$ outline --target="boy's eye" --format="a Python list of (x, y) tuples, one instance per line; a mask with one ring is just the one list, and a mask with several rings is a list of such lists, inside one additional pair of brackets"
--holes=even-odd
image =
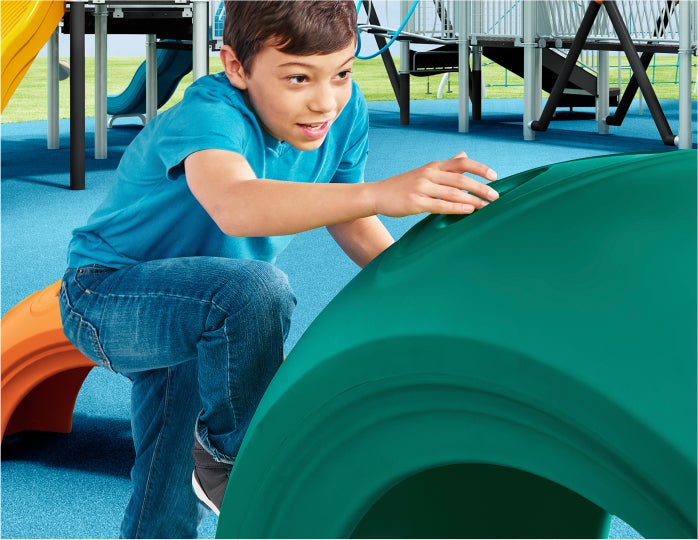
[(350, 70), (346, 70), (339, 73), (338, 72), (337, 78), (340, 79), (346, 79), (350, 78), (352, 71)]
[(295, 75), (293, 76), (289, 76), (287, 79), (290, 83), (295, 84), (300, 84), (306, 81), (307, 77), (304, 75)]

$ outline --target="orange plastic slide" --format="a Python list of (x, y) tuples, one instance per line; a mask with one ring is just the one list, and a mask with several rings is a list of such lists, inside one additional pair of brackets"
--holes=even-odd
[(1, 39), (1, 51), (0, 56), (2, 67), (0, 81), (2, 89), (2, 98), (0, 111), (4, 109), (28, 69), (36, 56), (49, 39), (51, 35), (65, 14), (65, 1), (27, 0), (13, 0), (11, 1), (0, 1)]
[(78, 393), (86, 376), (95, 364), (82, 355), (63, 335), (57, 296), (62, 282), (58, 281), (26, 298), (8, 311), (2, 319), (1, 326), (2, 342), (0, 356), (1, 368), (1, 428), (0, 437), (21, 431), (34, 430), (67, 433), (72, 430), (72, 415)]

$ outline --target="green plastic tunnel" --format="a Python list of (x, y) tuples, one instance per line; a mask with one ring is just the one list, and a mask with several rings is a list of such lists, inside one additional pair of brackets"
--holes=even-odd
[(428, 216), (347, 285), (307, 329), (272, 382), (254, 418), (234, 468), (220, 515), (217, 537), (604, 537), (612, 513), (647, 537), (696, 537), (696, 150), (675, 150), (662, 153), (611, 155), (540, 167), (496, 182), (501, 199), (467, 217)]

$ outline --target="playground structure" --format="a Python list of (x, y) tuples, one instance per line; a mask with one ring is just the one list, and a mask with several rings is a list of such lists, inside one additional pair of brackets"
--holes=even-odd
[[(64, 2), (52, 2), (7, 2), (0, 4), (0, 16), (3, 22), (1, 29), (2, 33), (2, 74), (0, 79), (2, 87), (2, 95), (1, 108), (3, 110), (33, 61), (38, 51), (46, 42), (64, 15)], [(26, 33), (27, 28), (33, 28), (34, 32)]]
[[(604, 514), (610, 511), (648, 538), (696, 538), (696, 157), (695, 149), (656, 153), (615, 155), (559, 163), (526, 171), (495, 183), (501, 199), (469, 216), (432, 215), (417, 224), (343, 289), (304, 333), (274, 378), (255, 415), (233, 469), (218, 525), (218, 538), (381, 538), (521, 538), (606, 537)], [(657, 176), (672, 178), (671, 190), (656, 189)]]
[[(233, 482), (242, 489), (226, 495), (218, 537), (302, 536), (347, 537), (413, 536), (603, 536), (610, 511), (649, 537), (696, 537), (695, 304), (695, 231), (686, 227), (695, 222), (695, 151), (644, 156), (613, 156), (540, 168), (500, 181), (501, 200), (467, 219), (434, 215), (417, 226), (377, 262), (365, 270), (319, 317), (289, 357), (264, 400), (240, 456)], [(68, 431), (75, 397), (92, 363), (77, 352), (62, 335), (56, 300), (59, 282), (25, 300), (3, 318), (2, 435), (30, 429)], [(673, 189), (657, 190), (657, 177), (671, 177)], [(508, 514), (486, 515), (487, 508), (500, 510), (503, 493)], [(442, 289), (420, 288), (424, 275)], [(524, 290), (529, 302), (511, 303)], [(622, 395), (610, 382), (624, 379)], [(592, 205), (595, 219), (581, 222)], [(474, 258), (460, 257), (465, 251), (479, 254)]]
[[(161, 80), (168, 88), (187, 66), (179, 54), (158, 54), (157, 48), (167, 47), (164, 40), (177, 40), (191, 47), (191, 68), (195, 79), (208, 73), (208, 57), (209, 45), (217, 42), (214, 33), (220, 30), (221, 2), (211, 3), (207, 0), (154, 0), (146, 2), (106, 1), (68, 2), (33, 0), (2, 3), (3, 31), (2, 71), (3, 75), (2, 102), (4, 108), (22, 77), (41, 48), (48, 43), (49, 85), (47, 143), (49, 150), (58, 148), (59, 135), (58, 130), (58, 31), (70, 34), (70, 143), (71, 189), (84, 189), (85, 175), (85, 98), (84, 83), (85, 33), (95, 33), (96, 86), (95, 91), (95, 159), (107, 158), (108, 97), (106, 88), (107, 66), (107, 32), (114, 34), (146, 34), (144, 73), (138, 73), (133, 85), (145, 86), (145, 121), (154, 117), (161, 102), (157, 83)], [(119, 114), (138, 112), (143, 105), (131, 95), (130, 110), (113, 109)], [(158, 76), (158, 56), (161, 62), (162, 77)], [(12, 77), (6, 77), (6, 73), (13, 73)], [(18, 50), (19, 54), (8, 54)]]
[[(473, 119), (480, 119), (480, 89), (482, 57), (487, 57), (524, 78), (524, 106), (523, 133), (526, 140), (535, 139), (535, 131), (544, 131), (558, 106), (595, 106), (599, 133), (608, 133), (610, 125), (620, 125), (636, 92), (640, 90), (648, 105), (664, 144), (686, 149), (692, 147), (691, 108), (691, 56), (696, 54), (698, 23), (695, 3), (670, 0), (573, 0), (484, 0), (472, 1), (442, 0), (401, 0), (401, 19), (406, 24), (389, 28), (380, 24), (373, 1), (363, 0), (364, 15), (358, 28), (374, 36), (381, 51), (389, 40), (400, 42), (400, 68), (396, 69), (389, 49), (384, 50), (382, 57), (400, 107), (402, 125), (409, 123), (409, 81), (412, 76), (457, 72), (459, 77), (459, 131), (467, 132), (469, 128), (471, 97)], [(680, 121), (676, 137), (667, 123), (645, 70), (656, 53), (673, 53), (679, 55)], [(633, 76), (619, 101), (619, 90), (608, 88), (608, 55), (610, 51), (622, 51), (631, 65)], [(578, 62), (582, 50), (592, 52), (595, 57), (591, 65)], [(550, 93), (546, 108), (542, 109), (542, 89)], [(414, 45), (431, 45), (431, 50), (416, 51)], [(609, 107), (618, 103), (615, 115), (610, 115)]]
[(31, 430), (64, 433), (72, 431), (72, 416), (76, 398), (84, 380), (95, 364), (82, 355), (66, 339), (62, 329), (57, 296), (62, 282), (58, 281), (35, 293), (8, 311), (2, 319), (2, 397), (0, 437), (18, 432)]
[[(192, 71), (192, 61), (191, 48), (180, 48), (180, 42), (162, 40), (156, 44), (160, 49), (157, 53), (157, 109), (161, 108), (170, 98), (174, 93), (181, 79)], [(146, 78), (147, 62), (143, 62), (136, 71), (130, 84), (120, 94), (107, 97), (108, 127), (112, 127), (114, 121), (119, 118), (137, 116), (145, 126), (146, 121), (147, 95), (147, 82)]]
[[(648, 538), (695, 538), (696, 534), (696, 194), (696, 150), (616, 155), (553, 164), (523, 172), (497, 182), (500, 199), (470, 216), (433, 215), (418, 223), (393, 246), (356, 276), (313, 322), (290, 353), (265, 394), (243, 443), (221, 511), (217, 534), (220, 538), (473, 537), (606, 537), (609, 513), (617, 516)], [(60, 281), (20, 302), (2, 319), (2, 435), (30, 429), (69, 431), (73, 405), (84, 376), (94, 366), (63, 337), (56, 298)], [(671, 178), (671, 189), (657, 189), (657, 177)]]
[[(523, 139), (534, 140), (536, 131), (545, 131), (557, 107), (595, 104), (599, 133), (609, 133), (609, 125), (620, 125), (638, 87), (647, 102), (664, 143), (684, 149), (692, 147), (691, 58), (695, 54), (698, 10), (692, 1), (681, 4), (675, 0), (399, 0), (404, 25), (393, 29), (381, 26), (371, 0), (360, 0), (365, 19), (360, 18), (359, 30), (373, 35), (381, 49), (387, 40), (400, 42), (400, 70), (395, 69), (389, 49), (381, 55), (400, 107), (400, 123), (409, 123), (409, 76), (458, 72), (460, 93), (458, 102), (459, 132), (469, 131), (471, 94), (473, 119), (480, 119), (480, 97), (481, 63), (484, 54), (524, 77)], [(148, 2), (91, 1), (70, 3), (53, 1), (27, 0), (3, 4), (3, 48), (6, 33), (16, 36), (14, 48), (21, 51), (26, 68), (48, 38), (49, 62), (49, 89), (48, 148), (58, 148), (58, 65), (57, 34), (47, 38), (63, 18), (62, 31), (71, 34), (71, 91), (71, 189), (84, 189), (85, 169), (84, 102), (84, 32), (95, 34), (96, 87), (95, 92), (95, 159), (107, 158), (108, 106), (106, 88), (106, 33), (146, 33), (145, 88), (145, 122), (155, 116), (159, 105), (157, 49), (166, 38), (191, 43), (193, 79), (208, 74), (208, 48), (220, 46), (224, 13), (221, 1), (197, 0), (155, 0)], [(679, 54), (679, 124), (676, 136), (669, 125), (644, 70), (658, 51)], [(608, 86), (608, 51), (624, 51), (634, 74), (623, 95)], [(20, 64), (3, 49), (3, 107), (21, 78), (5, 76), (7, 63)], [(576, 62), (584, 49), (596, 53), (596, 71)], [(434, 45), (431, 51), (413, 51), (411, 44)], [(551, 94), (543, 111), (541, 95), (544, 89)], [(15, 6), (15, 16), (8, 17), (9, 6)], [(610, 116), (609, 107), (618, 103), (617, 111)]]

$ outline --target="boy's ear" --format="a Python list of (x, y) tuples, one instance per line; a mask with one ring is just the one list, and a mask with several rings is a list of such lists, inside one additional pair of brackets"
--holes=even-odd
[(234, 50), (228, 45), (224, 45), (220, 51), (220, 58), (224, 68), (224, 70), (228, 79), (232, 85), (240, 90), (247, 90), (247, 75)]

